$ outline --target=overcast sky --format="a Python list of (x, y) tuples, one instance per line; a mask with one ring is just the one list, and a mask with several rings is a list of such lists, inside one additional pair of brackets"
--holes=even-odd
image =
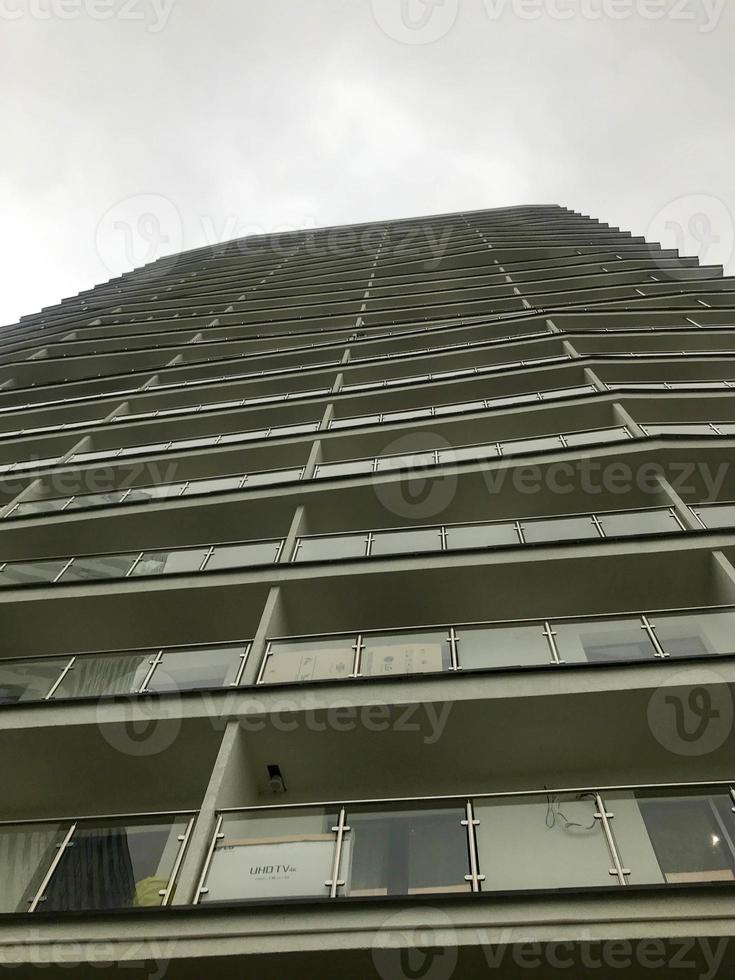
[(735, 130), (732, 103), (735, 74), (735, 4), (715, 0), (0, 0), (0, 80), (2, 95), (0, 323), (7, 323), (171, 250), (190, 248), (250, 233), (525, 203), (560, 203), (706, 258), (732, 265), (735, 194)]

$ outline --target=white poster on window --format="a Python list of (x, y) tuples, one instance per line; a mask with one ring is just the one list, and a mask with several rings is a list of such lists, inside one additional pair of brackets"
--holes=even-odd
[(250, 840), (225, 840), (215, 853), (207, 882), (209, 898), (214, 901), (233, 899), (261, 899), (291, 897), (328, 897), (329, 890), (325, 883), (331, 878), (335, 846), (334, 834)]
[(354, 662), (354, 652), (346, 650), (334, 650), (326, 649), (313, 651), (296, 656), (276, 655), (269, 658), (265, 669), (264, 680), (268, 683), (280, 683), (334, 678), (339, 679), (351, 676)]
[(441, 671), (443, 667), (443, 652), (441, 644), (397, 644), (367, 649), (363, 655), (362, 664), (362, 674), (369, 675), (404, 674)]

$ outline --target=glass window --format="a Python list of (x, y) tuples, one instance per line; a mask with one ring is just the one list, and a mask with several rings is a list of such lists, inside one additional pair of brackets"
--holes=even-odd
[(258, 542), (218, 546), (207, 562), (204, 570), (211, 571), (222, 569), (243, 567), (275, 563), (278, 554), (280, 542), (267, 541), (265, 542)]
[(648, 618), (654, 628), (657, 638), (666, 652), (673, 657), (703, 656), (735, 653), (735, 610), (713, 611), (705, 611), (695, 613), (653, 616)]
[(502, 449), (503, 455), (511, 455), (548, 450), (556, 450), (561, 448), (562, 444), (559, 436), (550, 436), (529, 439), (517, 440), (502, 443)]
[(451, 667), (451, 657), (447, 631), (386, 634), (369, 634), (363, 637), (364, 648), (362, 652), (360, 671), (362, 676), (397, 675), (445, 671)]
[(2, 884), (0, 891), (0, 913), (14, 913), (27, 912), (57, 852), (57, 846), (63, 839), (69, 828), (58, 823), (0, 826), (0, 877)]
[(351, 831), (346, 835), (340, 874), (346, 884), (343, 892), (346, 896), (360, 897), (443, 894), (468, 892), (472, 886), (464, 879), (469, 872), (467, 836), (462, 823), (466, 812), (459, 806), (423, 806), (419, 804), (408, 808), (350, 808), (347, 817)]
[(592, 445), (601, 443), (621, 441), (628, 439), (629, 435), (624, 427), (565, 434), (565, 439), (569, 447), (577, 446)]
[(268, 684), (324, 680), (346, 679), (352, 676), (356, 651), (356, 635), (334, 639), (327, 638), (310, 640), (276, 641), (270, 644), (261, 683)]
[(9, 563), (0, 569), (0, 586), (33, 585), (53, 582), (62, 571), (68, 563), (68, 559), (55, 559), (46, 561)]
[(225, 815), (222, 827), (223, 838), (217, 841), (205, 884), (207, 890), (202, 896), (202, 902), (319, 897), (329, 897), (329, 887), (324, 883), (331, 880), (336, 840), (332, 827), (337, 825), (338, 815), (323, 808), (308, 808), (294, 813), (258, 812)]
[(190, 650), (172, 650), (164, 652), (162, 661), (155, 671), (148, 685), (148, 690), (160, 693), (202, 689), (213, 687), (221, 687), (233, 684), (236, 680), (245, 655), (247, 648), (242, 646), (224, 646), (220, 647), (203, 647)]
[(353, 460), (317, 465), (315, 475), (318, 478), (328, 478), (352, 475), (371, 473), (373, 469), (373, 459), (366, 459), (362, 460)]
[(106, 555), (75, 558), (73, 562), (64, 572), (59, 581), (64, 584), (74, 581), (125, 578), (137, 557), (136, 553), (125, 555)]
[(342, 558), (357, 558), (365, 556), (367, 535), (363, 534), (353, 535), (346, 534), (317, 537), (304, 537), (299, 540), (299, 546), (294, 555), (293, 562), (331, 560)]
[(48, 694), (60, 676), (70, 657), (44, 660), (10, 660), (0, 661), (0, 704), (13, 704), (21, 702), (43, 700)]
[(695, 512), (701, 519), (707, 528), (715, 529), (735, 526), (735, 504), (725, 504), (707, 507), (695, 508)]
[(561, 659), (565, 662), (579, 662), (602, 663), (633, 660), (649, 660), (654, 657), (655, 649), (639, 619), (630, 618), (615, 620), (598, 620), (552, 623), (551, 626), (556, 635), (556, 642)]
[(557, 518), (535, 521), (522, 522), (525, 540), (529, 545), (543, 542), (555, 542), (567, 540), (582, 540), (594, 538), (600, 539), (600, 535), (592, 520), (588, 515), (581, 517)]
[(461, 627), (456, 630), (457, 638), (458, 659), (460, 667), (465, 670), (548, 665), (552, 662), (551, 650), (543, 631), (543, 623), (535, 623), (527, 625), (490, 627)]
[(490, 523), (488, 524), (450, 526), (446, 528), (446, 542), (447, 550), (499, 547), (519, 544), (519, 538), (514, 523)]
[(149, 576), (169, 574), (198, 572), (209, 551), (208, 547), (168, 552), (162, 551), (146, 552), (130, 574), (133, 576)]
[(53, 699), (95, 697), (122, 695), (133, 693), (140, 689), (156, 651), (140, 651), (135, 653), (123, 654), (112, 653), (93, 656), (78, 656), (55, 693)]
[(681, 532), (681, 527), (671, 513), (665, 509), (658, 511), (649, 511), (608, 514), (600, 514), (599, 518), (606, 535), (610, 537), (662, 533)]
[(371, 549), (371, 556), (380, 556), (398, 554), (407, 554), (417, 552), (442, 551), (442, 539), (439, 528), (417, 528), (397, 531), (379, 531), (374, 534)]
[(610, 793), (605, 795), (605, 802), (615, 815), (611, 823), (626, 867), (631, 869), (631, 884), (657, 884), (662, 882), (679, 885), (735, 881), (735, 817), (732, 812), (732, 798), (720, 789), (708, 792), (701, 790), (674, 796), (670, 791), (641, 791), (631, 793)]
[[(480, 872), (487, 877), (482, 887), (484, 891), (507, 890), (585, 888), (615, 885), (616, 879), (610, 875), (611, 860), (601, 821), (594, 816), (597, 811), (595, 798), (590, 794), (549, 794), (544, 796), (532, 796), (475, 801), (475, 815), (479, 822), (476, 830)], [(533, 859), (525, 859), (523, 855), (533, 855)]]
[(167, 887), (180, 846), (178, 836), (184, 833), (186, 825), (184, 819), (141, 818), (134, 822), (122, 824), (105, 821), (86, 822), (79, 824), (73, 838), (73, 844), (65, 850), (56, 871), (49, 884), (41, 907), (44, 912), (87, 910), (94, 911), (122, 908), (160, 906), (162, 901), (161, 891)]

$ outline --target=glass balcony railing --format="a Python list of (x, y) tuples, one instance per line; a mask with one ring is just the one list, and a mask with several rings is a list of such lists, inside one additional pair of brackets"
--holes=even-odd
[(327, 478), (378, 473), (407, 469), (412, 470), (469, 461), (475, 462), (512, 455), (548, 451), (555, 451), (570, 448), (625, 441), (632, 438), (628, 428), (619, 427), (582, 431), (437, 450), (346, 460), (318, 465), (315, 470), (315, 478)]
[(334, 419), (330, 422), (330, 429), (342, 429), (360, 426), (437, 418), (451, 415), (510, 408), (520, 405), (579, 397), (596, 393), (597, 389), (592, 385), (587, 385), (537, 392), (511, 395), (488, 399), (479, 399), (467, 402), (400, 410), (363, 416)]
[(75, 820), (52, 820), (0, 824), (0, 874), (3, 884), (0, 894), (0, 913), (57, 912), (94, 912), (123, 909), (161, 907), (171, 903), (184, 854), (190, 838), (194, 820), (194, 812), (134, 815), (123, 818), (86, 817)]
[(368, 630), (351, 633), (279, 638), (269, 640), (256, 683), (267, 685), (448, 672), (593, 665), (735, 655), (735, 607), (718, 608), (602, 617), (574, 618), (442, 626), (384, 631)]
[(729, 528), (735, 526), (735, 503), (729, 502), (712, 504), (694, 505), (690, 508), (702, 526), (708, 529), (716, 529)]
[(715, 783), (708, 786), (692, 785), (524, 792), (463, 797), (256, 808), (220, 811), (200, 881), (196, 903), (326, 898), (332, 900), (567, 890), (574, 892), (630, 886), (735, 885), (735, 784)]
[[(518, 360), (474, 367), (395, 378), (366, 382), (348, 383), (341, 386), (340, 391), (353, 393), (395, 387), (412, 386), (418, 384), (450, 380), (467, 377), (481, 376), (490, 373), (518, 368), (532, 367), (565, 362), (571, 360), (571, 355), (562, 354), (526, 360)], [(477, 345), (469, 343), (455, 347), (443, 348), (441, 350), (466, 349)]]
[(677, 382), (630, 382), (606, 383), (606, 389), (611, 390), (644, 391), (718, 390), (735, 388), (735, 382), (725, 381), (681, 381)]
[(70, 656), (4, 660), (0, 661), (0, 705), (79, 699), (182, 692), (190, 690), (238, 687), (241, 683), (251, 644), (241, 643), (159, 648), (74, 655)]
[(92, 555), (0, 563), (0, 588), (39, 585), (69, 584), (84, 581), (96, 581), (181, 574), (196, 574), (273, 564), (279, 562), (284, 543), (283, 539), (196, 547), (172, 550), (156, 550), (115, 554)]
[(295, 562), (332, 560), (344, 558), (366, 558), (393, 555), (501, 547), (570, 541), (594, 540), (643, 535), (685, 532), (685, 528), (672, 508), (651, 509), (566, 515), (561, 517), (425, 526), (309, 536), (297, 539), (291, 559)]
[(649, 423), (641, 424), (641, 428), (648, 436), (665, 435), (698, 436), (712, 436), (735, 435), (735, 423), (731, 422), (713, 423), (703, 422), (695, 423)]

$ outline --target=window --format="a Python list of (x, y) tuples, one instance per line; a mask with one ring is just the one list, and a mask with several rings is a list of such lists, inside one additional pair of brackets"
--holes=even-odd
[(634, 660), (651, 660), (656, 652), (640, 619), (627, 619), (600, 621), (578, 621), (551, 624), (560, 656), (563, 662), (578, 662), (601, 663)]
[(465, 670), (495, 668), (551, 665), (552, 661), (550, 646), (544, 634), (542, 622), (526, 625), (490, 627), (462, 627), (456, 630), (459, 667)]

